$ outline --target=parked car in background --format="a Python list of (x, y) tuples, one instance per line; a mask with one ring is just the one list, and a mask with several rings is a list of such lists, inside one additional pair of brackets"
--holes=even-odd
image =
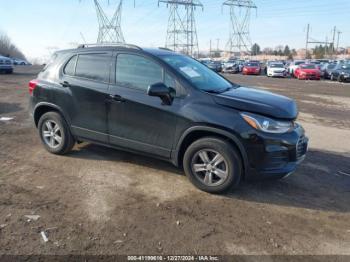
[(294, 71), (300, 66), (298, 65), (305, 64), (305, 61), (303, 60), (297, 60), (292, 62), (291, 62), (289, 66), (288, 71), (291, 76), (294, 76)]
[(248, 62), (244, 64), (242, 73), (244, 74), (242, 75), (260, 75), (261, 73), (260, 63), (254, 62)]
[(346, 63), (342, 64), (338, 64), (334, 70), (331, 73), (330, 79), (333, 81), (338, 80), (336, 81), (343, 82), (349, 82), (350, 80), (350, 64)]
[(27, 61), (22, 59), (13, 58), (13, 64), (16, 65), (29, 65), (31, 64)]
[(219, 61), (212, 61), (206, 64), (208, 68), (209, 68), (216, 72), (221, 72), (222, 70), (222, 63)]
[(320, 80), (321, 76), (321, 73), (317, 66), (314, 64), (300, 64), (297, 69), (294, 70), (294, 76), (300, 80)]
[(287, 73), (283, 63), (270, 63), (267, 67), (267, 76), (270, 77), (286, 77)]
[(244, 71), (243, 70), (244, 64), (245, 64), (245, 60), (238, 60), (239, 73), (240, 72)]
[(330, 79), (331, 73), (333, 72), (337, 65), (333, 63), (327, 63), (329, 64), (324, 64), (322, 65), (320, 70), (321, 72), (321, 76), (325, 79)]
[(238, 65), (237, 61), (228, 61), (223, 64), (222, 72), (225, 73), (237, 73), (241, 72), (239, 70), (239, 63)]
[(13, 67), (12, 60), (9, 58), (8, 57), (0, 56), (0, 73), (3, 72), (8, 74), (12, 74), (13, 72)]

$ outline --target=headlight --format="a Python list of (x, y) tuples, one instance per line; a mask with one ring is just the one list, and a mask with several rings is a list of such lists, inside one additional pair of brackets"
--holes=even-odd
[(263, 116), (255, 114), (249, 113), (243, 112), (245, 113), (241, 113), (242, 118), (251, 126), (255, 129), (265, 132), (270, 133), (277, 133), (281, 134), (290, 131), (294, 128), (294, 122), (292, 121), (280, 121), (276, 120)]

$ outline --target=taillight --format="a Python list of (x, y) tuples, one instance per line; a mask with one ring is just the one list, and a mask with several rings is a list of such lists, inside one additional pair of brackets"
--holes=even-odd
[(38, 80), (34, 79), (35, 80), (31, 80), (29, 83), (29, 94), (32, 95), (34, 90), (36, 87), (38, 83)]

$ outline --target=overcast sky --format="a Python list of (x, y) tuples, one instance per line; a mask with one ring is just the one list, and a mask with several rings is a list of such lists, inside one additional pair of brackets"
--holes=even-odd
[[(88, 43), (96, 42), (98, 27), (93, 1), (88, 0), (0, 0), (0, 30), (8, 34), (16, 45), (30, 58), (47, 56), (49, 52), (55, 48), (67, 48), (73, 43), (82, 42), (81, 32)], [(307, 22), (311, 24), (311, 37), (321, 41), (332, 38), (332, 30), (335, 25), (342, 32), (340, 46), (350, 46), (350, 0), (255, 0), (258, 10), (252, 12), (251, 25), (251, 35), (252, 41), (257, 43), (262, 47), (274, 47), (287, 44), (295, 49), (305, 47), (306, 29)], [(167, 27), (168, 10), (164, 4), (158, 5), (158, 0), (136, 0), (136, 7), (134, 8), (133, 0), (124, 0), (124, 5), (122, 19), (122, 27), (125, 39), (129, 43), (152, 47), (164, 46)], [(197, 9), (196, 15), (199, 44), (201, 50), (209, 49), (209, 43), (212, 38), (214, 47), (219, 39), (220, 48), (224, 48), (229, 36), (229, 12), (227, 8), (222, 9), (221, 3), (225, 0), (201, 0), (205, 10)], [(100, 0), (107, 13), (111, 15), (119, 0), (110, 0), (109, 6), (106, 0)]]

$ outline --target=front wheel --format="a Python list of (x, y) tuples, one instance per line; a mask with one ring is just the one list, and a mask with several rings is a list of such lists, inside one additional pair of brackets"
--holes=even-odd
[(62, 155), (67, 153), (74, 147), (75, 141), (74, 137), (72, 135), (66, 122), (61, 115), (55, 112), (50, 112), (43, 114), (40, 119), (38, 125), (39, 134), (43, 144), (48, 152), (55, 154)]
[(189, 146), (184, 155), (183, 164), (185, 172), (190, 181), (199, 189), (209, 193), (222, 193), (230, 189), (238, 186), (242, 175), (242, 162), (238, 153), (230, 143), (222, 139), (211, 137), (207, 137), (198, 140)]

